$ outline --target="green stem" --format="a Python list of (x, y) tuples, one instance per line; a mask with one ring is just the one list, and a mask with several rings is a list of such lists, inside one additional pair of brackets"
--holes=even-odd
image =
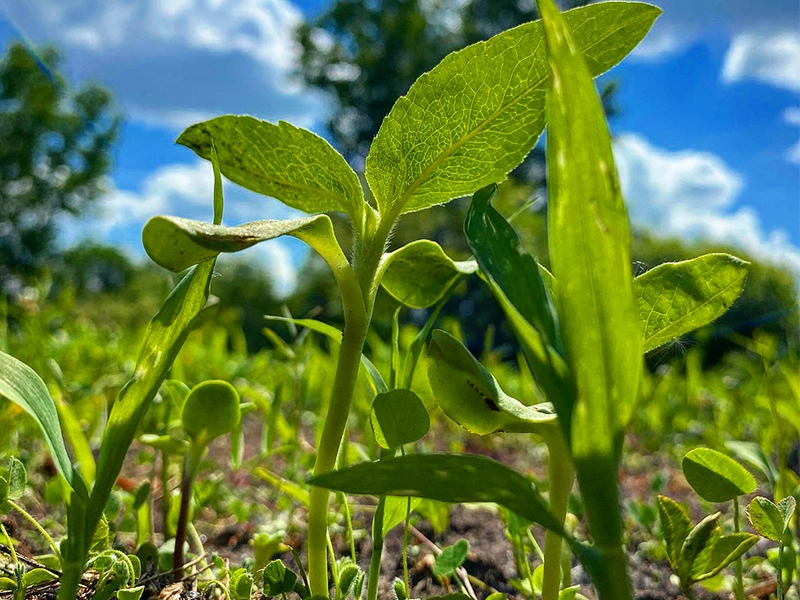
[(407, 504), (406, 515), (404, 523), (402, 556), (403, 566), (403, 576), (406, 598), (410, 597), (409, 571), (408, 566), (408, 540), (410, 520), (411, 504), (411, 496), (407, 500)]
[(12, 562), (16, 565), (18, 562), (16, 551), (14, 547), (13, 541), (10, 537), (4, 525), (0, 521), (0, 531), (3, 535), (5, 539), (8, 543), (10, 553), (12, 558)]
[[(366, 315), (351, 314), (351, 318), (346, 320), (331, 400), (317, 451), (314, 475), (318, 476), (329, 471), (334, 467), (348, 416), (359, 367), (361, 354), (367, 331)], [(311, 487), (308, 515), (308, 573), (312, 594), (328, 596), (328, 586), (326, 546), (328, 505), (330, 492), (325, 488)]]
[[(735, 583), (735, 593), (737, 600), (744, 600), (745, 596), (744, 592), (743, 575), (743, 560), (741, 556), (736, 560), (735, 569), (736, 578)], [(734, 531), (739, 534), (740, 531), (740, 520), (738, 498), (733, 498), (734, 516)]]
[(161, 451), (161, 471), (160, 475), (161, 481), (161, 501), (162, 527), (164, 539), (169, 539), (173, 537), (173, 533), (169, 524), (169, 516), (172, 502), (172, 498), (169, 481), (170, 479), (170, 458), (166, 451)]
[(192, 486), (202, 455), (205, 450), (205, 445), (193, 443), (186, 456), (181, 484), (179, 517), (175, 534), (175, 543), (173, 557), (174, 582), (180, 582), (184, 576), (184, 546), (185, 542), (192, 495)]
[(26, 511), (20, 506), (13, 501), (9, 499), (8, 502), (11, 507), (22, 515), (46, 540), (53, 553), (58, 559), (60, 563), (64, 561), (57, 545), (45, 529)]
[(784, 545), (781, 540), (779, 543), (778, 559), (777, 580), (777, 600), (783, 600), (782, 572), (783, 570), (783, 555)]
[(379, 500), (372, 524), (372, 532), (373, 546), (370, 561), (368, 580), (367, 600), (377, 600), (378, 588), (382, 554), (384, 540), (383, 533), (383, 527), (385, 504), (386, 496), (381, 496)]
[[(575, 476), (569, 453), (560, 430), (546, 440), (549, 452), (548, 471), (550, 490), (550, 510), (560, 523), (564, 523), (566, 516), (569, 495), (573, 485)], [(557, 533), (548, 530), (545, 535), (544, 562), (542, 590), (542, 600), (558, 600), (562, 578), (561, 574), (562, 536)]]

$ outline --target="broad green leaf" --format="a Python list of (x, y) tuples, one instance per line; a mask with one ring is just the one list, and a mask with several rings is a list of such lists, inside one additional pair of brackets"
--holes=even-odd
[(234, 387), (228, 382), (219, 380), (211, 380), (200, 383), (193, 388), (185, 401), (182, 414), (182, 425), (187, 434), (198, 444), (205, 446), (217, 437), (231, 432), (241, 420), (239, 395)]
[(673, 569), (677, 570), (680, 560), (681, 549), (692, 528), (690, 517), (683, 506), (666, 496), (659, 495), (657, 500), (662, 532), (663, 537), (666, 545), (668, 558)]
[(140, 600), (144, 592), (145, 588), (144, 586), (138, 586), (130, 588), (124, 589), (116, 591), (117, 600)]
[(749, 263), (726, 254), (708, 254), (691, 260), (660, 265), (635, 278), (634, 285), (644, 352), (646, 352), (696, 329), (708, 324), (726, 312), (743, 290)]
[(142, 236), (144, 248), (152, 260), (162, 267), (174, 272), (180, 272), (189, 267), (214, 257), (223, 252), (238, 252), (259, 243), (285, 235), (289, 235), (303, 239), (319, 229), (319, 224), (330, 220), (326, 215), (315, 216), (288, 220), (273, 220), (257, 221), (234, 227), (228, 227), (176, 217), (158, 216), (151, 218), (144, 227)]
[(728, 535), (720, 536), (706, 554), (696, 560), (692, 575), (693, 582), (699, 582), (714, 577), (753, 546), (758, 540), (758, 536), (747, 533), (735, 533)]
[(193, 325), (193, 321), (206, 304), (215, 260), (210, 260), (195, 266), (175, 287), (148, 326), (133, 377), (122, 389), (111, 411), (108, 423), (104, 431), (97, 468), (97, 476), (87, 511), (87, 534), (89, 538), (101, 515), (112, 488), (117, 478), (139, 424), (160, 387)]
[(0, 590), (5, 591), (12, 591), (17, 589), (17, 585), (16, 581), (8, 577), (0, 577)]
[(288, 594), (294, 590), (297, 579), (297, 575), (291, 570), (286, 568), (284, 564), (280, 559), (276, 559), (267, 564), (263, 573), (263, 584), (264, 594), (268, 596), (278, 596), (282, 594)]
[(407, 496), (425, 498), (453, 503), (466, 502), (487, 502), (499, 504), (527, 519), (554, 531), (563, 532), (563, 526), (549, 511), (545, 502), (533, 482), (502, 464), (485, 457), (475, 455), (425, 454), (392, 458), (370, 463), (362, 463), (342, 470), (329, 472), (309, 480), (310, 485), (356, 494)]
[(695, 563), (700, 555), (710, 548), (720, 536), (718, 520), (722, 514), (718, 512), (704, 518), (696, 525), (691, 530), (682, 545), (680, 555), (677, 572), (678, 576), (683, 580), (689, 580), (693, 572)]
[(193, 125), (179, 136), (177, 143), (187, 146), (203, 158), (210, 159), (212, 140), (216, 148), (222, 174), (232, 181), (250, 190), (276, 198), (288, 206), (310, 213), (333, 211), (347, 212), (358, 222), (365, 206), (362, 189), (358, 177), (342, 156), (323, 139), (311, 132), (282, 121), (277, 125), (248, 116), (225, 115)]
[[(365, 174), (382, 216), (419, 210), (473, 193), (481, 187), (502, 181), (511, 170), (519, 164), (533, 147), (544, 126), (545, 118), (545, 93), (551, 83), (541, 21), (522, 25), (451, 54), (412, 85), (407, 95), (397, 101), (383, 122), (367, 156)], [(565, 16), (594, 76), (615, 65), (637, 45), (660, 13), (657, 7), (638, 3), (608, 2), (568, 11)]]
[(443, 548), (441, 553), (436, 557), (433, 569), (434, 574), (440, 577), (449, 577), (453, 575), (458, 568), (462, 566), (467, 557), (469, 550), (469, 542), (465, 539), (460, 539), (453, 545)]
[(25, 491), (27, 484), (27, 473), (23, 464), (15, 457), (8, 457), (5, 461), (3, 466), (4, 474), (7, 475), (7, 499), (16, 500), (22, 497)]
[(28, 413), (40, 427), (57, 469), (74, 490), (76, 488), (78, 475), (73, 469), (63, 438), (56, 405), (45, 384), (35, 371), (22, 362), (4, 352), (0, 352), (0, 395), (15, 403)]
[(557, 418), (550, 404), (537, 405), (529, 407), (504, 393), (496, 380), (472, 355), (467, 348), (451, 335), (441, 330), (434, 330), (428, 352), (428, 377), (435, 399), (445, 414), (470, 432), (483, 435), (500, 431), (534, 433), (547, 437), (559, 432)]
[(739, 496), (752, 493), (757, 488), (757, 483), (753, 475), (738, 463), (724, 454), (708, 448), (696, 448), (686, 454), (682, 462), (683, 473), (689, 483), (698, 495), (710, 502), (726, 502)]
[(416, 240), (389, 254), (385, 258), (386, 269), (381, 278), (381, 283), (388, 293), (403, 305), (413, 308), (427, 308), (437, 303), (445, 294), (455, 281), (466, 275), (473, 274), (478, 268), (474, 261), (454, 261), (448, 257), (437, 243), (429, 240)]
[(376, 440), (381, 447), (386, 449), (397, 448), (405, 444), (412, 443), (426, 435), (430, 427), (430, 419), (427, 411), (422, 401), (416, 393), (407, 389), (395, 389), (377, 395), (373, 402), (370, 420)]
[[(612, 481), (617, 478), (615, 457), (622, 440), (622, 432), (637, 396), (642, 363), (641, 342), (633, 295), (628, 218), (619, 186), (605, 114), (586, 62), (581, 55), (576, 28), (559, 12), (552, 0), (539, 0), (538, 5), (543, 19), (548, 57), (553, 75), (547, 98), (548, 227), (551, 263), (559, 290), (557, 307), (565, 349), (577, 388), (577, 398), (571, 417), (571, 448), (585, 496), (603, 491), (586, 489), (590, 482)], [(658, 13), (657, 9), (633, 8), (648, 13), (648, 24)]]
[(464, 228), (471, 250), (483, 273), (497, 285), (519, 312), (540, 334), (543, 344), (563, 353), (558, 317), (541, 269), (537, 262), (524, 248), (516, 232), (503, 216), (492, 207), (491, 199), (496, 189), (496, 184), (475, 192), (466, 218)]
[(793, 496), (787, 496), (777, 505), (766, 498), (759, 496), (750, 501), (748, 512), (748, 517), (754, 529), (762, 536), (773, 541), (780, 541), (787, 527), (795, 508), (796, 502)]
[[(390, 530), (405, 520), (407, 510), (412, 513), (422, 500), (421, 498), (411, 498), (403, 497), (389, 496), (385, 498), (383, 524), (383, 536), (385, 537)], [(408, 505), (410, 499), (410, 511)]]
[(50, 571), (42, 568), (33, 568), (25, 573), (22, 578), (22, 587), (26, 589), (30, 587), (49, 582), (54, 581), (59, 577)]
[(238, 568), (230, 576), (228, 588), (230, 591), (233, 600), (251, 600), (254, 582), (252, 575), (244, 568)]

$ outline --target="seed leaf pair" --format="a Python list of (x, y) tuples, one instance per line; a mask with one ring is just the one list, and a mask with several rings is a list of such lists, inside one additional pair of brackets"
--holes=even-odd
[(758, 536), (746, 533), (738, 533), (723, 535), (719, 524), (720, 512), (707, 517), (693, 527), (687, 512), (681, 505), (665, 496), (657, 496), (658, 508), (669, 561), (675, 573), (680, 580), (682, 589), (686, 590), (695, 583), (713, 577), (743, 554), (757, 542)]
[(773, 541), (781, 541), (792, 517), (796, 508), (796, 499), (792, 496), (787, 496), (776, 504), (766, 498), (758, 496), (751, 501), (748, 510), (748, 517), (755, 530), (764, 537)]

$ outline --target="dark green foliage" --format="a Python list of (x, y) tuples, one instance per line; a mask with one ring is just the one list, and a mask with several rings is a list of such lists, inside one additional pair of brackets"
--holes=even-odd
[(59, 57), (53, 48), (44, 48), (36, 58), (20, 43), (14, 43), (0, 62), (0, 281), (16, 275), (33, 273), (52, 254), (56, 233), (56, 218), (61, 214), (79, 215), (103, 193), (103, 179), (110, 166), (109, 150), (117, 135), (120, 118), (112, 113), (110, 92), (91, 83), (74, 93), (68, 92), (58, 73)]

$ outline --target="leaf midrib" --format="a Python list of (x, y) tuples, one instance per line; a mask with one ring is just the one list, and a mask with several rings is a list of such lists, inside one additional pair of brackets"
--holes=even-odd
[[(514, 98), (508, 103), (500, 107), (476, 127), (445, 150), (418, 176), (394, 204), (397, 208), (392, 208), (393, 212), (400, 213), (405, 205), (413, 196), (416, 191), (430, 176), (446, 160), (457, 150), (483, 131), (495, 118), (538, 89), (541, 84), (551, 77), (547, 75), (538, 80), (526, 90)], [(642, 19), (636, 19), (623, 26), (608, 33), (594, 42), (583, 48), (581, 52), (582, 56), (588, 51), (623, 29), (636, 23)], [(544, 40), (544, 31), (536, 48), (532, 53), (534, 55)], [(407, 154), (403, 159), (403, 164), (406, 164)]]
[[(660, 334), (670, 329), (674, 328), (697, 312), (704, 308), (725, 293), (732, 287), (738, 284), (747, 274), (743, 274), (735, 279), (699, 305), (674, 321), (672, 321), (667, 325), (645, 339), (643, 343), (646, 348), (650, 341), (655, 338)], [(654, 309), (650, 309), (652, 314)], [(654, 348), (649, 348), (647, 351)]]

